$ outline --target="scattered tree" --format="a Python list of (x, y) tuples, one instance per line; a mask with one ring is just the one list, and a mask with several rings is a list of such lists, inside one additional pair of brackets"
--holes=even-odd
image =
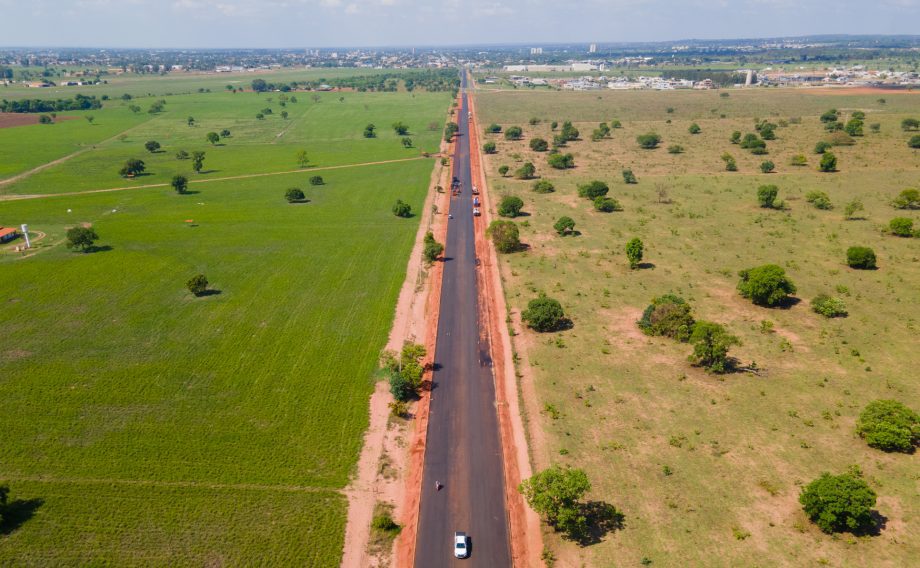
[(730, 154), (726, 152), (722, 154), (721, 158), (725, 164), (726, 171), (737, 171), (737, 164), (735, 158)]
[(315, 176), (311, 176), (309, 179), (309, 183), (314, 186), (319, 186), (324, 185), (324, 180), (322, 176), (316, 175)]
[(487, 235), (490, 236), (497, 251), (503, 253), (510, 253), (519, 250), (521, 246), (518, 227), (513, 221), (495, 220), (489, 226), (487, 230)]
[(192, 127), (195, 125), (195, 118), (191, 116), (188, 116), (187, 119), (187, 126)]
[(406, 218), (411, 217), (411, 206), (398, 198), (392, 209), (393, 214), (398, 217)]
[(280, 113), (283, 120), (287, 120), (287, 119), (289, 115), (288, 111), (284, 110)]
[(892, 202), (892, 206), (898, 209), (908, 209), (913, 210), (920, 209), (920, 190), (909, 188), (903, 190)]
[(822, 123), (832, 123), (837, 121), (838, 117), (838, 113), (836, 109), (830, 109), (821, 115), (820, 119)]
[(536, 474), (519, 485), (518, 490), (525, 498), (529, 506), (546, 520), (546, 522), (556, 530), (566, 533), (571, 538), (578, 538), (588, 531), (588, 520), (579, 501), (592, 488), (584, 470), (555, 465)]
[(299, 188), (295, 187), (291, 187), (285, 191), (285, 199), (290, 203), (297, 203), (302, 202), (306, 199), (303, 191)]
[(88, 123), (93, 124), (93, 123), (95, 119), (94, 115), (85, 115), (85, 117), (84, 117), (87, 121)]
[(636, 140), (640, 147), (644, 149), (653, 149), (657, 148), (661, 141), (661, 136), (655, 133), (649, 133), (637, 136)]
[(547, 151), (549, 146), (546, 140), (539, 138), (534, 138), (530, 140), (529, 147), (530, 145), (531, 150), (538, 152), (543, 152)]
[(402, 145), (406, 148), (410, 148), (413, 146), (413, 142), (411, 138), (407, 137), (403, 137), (401, 140)]
[(392, 126), (395, 133), (400, 136), (404, 136), (409, 133), (409, 126), (405, 124), (400, 121), (396, 121)]
[(566, 169), (575, 167), (574, 158), (573, 154), (569, 153), (566, 154), (556, 153), (548, 156), (548, 164), (555, 169)]
[(146, 142), (144, 146), (147, 151), (151, 153), (155, 153), (159, 151), (161, 147), (160, 143), (156, 141), (151, 140)]
[(510, 169), (508, 165), (503, 165), (498, 168), (498, 173), (503, 177), (505, 177), (508, 173)]
[(489, 154), (497, 154), (497, 148), (495, 142), (490, 141), (483, 144), (482, 148), (484, 153)]
[(920, 442), (920, 416), (915, 412), (900, 402), (893, 400), (877, 400), (868, 404), (858, 418), (856, 428), (857, 434), (864, 438), (869, 446), (888, 452), (900, 452), (911, 453)]
[(823, 154), (833, 146), (829, 142), (825, 141), (820, 141), (815, 145), (814, 152), (817, 154)]
[(128, 159), (119, 171), (120, 176), (128, 178), (137, 176), (144, 172), (146, 168), (145, 164), (142, 160), (136, 159)]
[(180, 194), (183, 194), (187, 192), (188, 180), (185, 176), (176, 174), (178, 175), (174, 175), (171, 181), (171, 185), (176, 192)]
[(554, 224), (554, 228), (561, 237), (574, 232), (575, 222), (573, 219), (567, 216), (563, 216), (558, 219)]
[(189, 154), (186, 150), (179, 150), (176, 155), (176, 159), (182, 160), (189, 159), (190, 155)]
[(627, 168), (622, 170), (622, 176), (626, 184), (636, 184), (638, 183), (637, 179), (632, 170)]
[(505, 139), (513, 141), (518, 140), (522, 137), (523, 133), (522, 129), (517, 126), (511, 126), (505, 130)]
[(579, 139), (580, 134), (577, 128), (574, 127), (571, 121), (565, 121), (564, 120), (560, 135), (565, 142), (571, 141), (575, 141)]
[(424, 238), (424, 242), (423, 255), (427, 262), (433, 262), (444, 252), (444, 245), (436, 241), (432, 232), (428, 231)]
[(920, 135), (913, 135), (908, 142), (908, 146), (911, 148), (916, 149), (920, 149)]
[(620, 203), (614, 198), (604, 196), (600, 196), (594, 199), (593, 204), (596, 211), (607, 213), (622, 210)]
[(793, 166), (807, 166), (807, 160), (806, 156), (802, 154), (798, 154), (791, 158), (790, 163)]
[(77, 226), (69, 229), (66, 234), (66, 246), (70, 249), (78, 249), (83, 252), (86, 252), (92, 248), (95, 242), (99, 237), (92, 227)]
[(847, 265), (852, 268), (866, 270), (877, 269), (877, 259), (873, 249), (862, 246), (854, 246), (847, 249)]
[(555, 191), (554, 185), (550, 181), (546, 180), (539, 180), (533, 183), (532, 189), (534, 192), (543, 194), (550, 193)]
[(699, 321), (694, 324), (689, 341), (693, 346), (693, 352), (688, 359), (695, 365), (701, 366), (714, 373), (723, 373), (730, 369), (730, 363), (728, 357), (728, 351), (731, 346), (741, 345), (740, 339), (728, 333), (722, 325), (706, 321)]
[(902, 130), (907, 131), (917, 130), (920, 126), (920, 120), (913, 118), (904, 118), (901, 123)]
[(376, 128), (374, 124), (368, 124), (365, 128), (362, 135), (366, 138), (376, 138)]
[(682, 342), (688, 341), (693, 330), (694, 322), (690, 305), (681, 297), (671, 294), (667, 294), (653, 299), (651, 304), (644, 311), (642, 317), (637, 323), (643, 333), (653, 336), (666, 336)]
[(835, 476), (824, 472), (820, 477), (807, 485), (800, 494), (799, 501), (808, 517), (825, 533), (844, 532), (842, 531), (859, 532), (873, 527), (872, 509), (876, 503), (876, 494), (863, 479), (850, 473)]
[(626, 252), (629, 263), (631, 269), (637, 269), (642, 261), (644, 248), (642, 241), (638, 238), (632, 238), (626, 245)]
[(498, 213), (500, 216), (513, 218), (519, 216), (524, 204), (523, 200), (515, 196), (504, 196), (501, 200), (498, 209)]
[(825, 152), (822, 156), (819, 166), (819, 170), (822, 172), (832, 172), (836, 171), (837, 162), (837, 158), (833, 153), (829, 152)]
[(220, 137), (218, 133), (214, 132), (209, 132), (206, 136), (207, 141), (211, 144), (215, 145), (220, 141)]
[(609, 192), (609, 187), (604, 181), (594, 180), (588, 183), (578, 185), (577, 190), (579, 197), (583, 197), (593, 201), (599, 197), (604, 196)]
[(495, 123), (491, 123), (486, 129), (486, 133), (492, 134), (496, 134), (501, 132), (502, 129), (501, 126)]
[(796, 292), (796, 287), (787, 277), (783, 268), (773, 263), (739, 271), (740, 280), (737, 288), (741, 295), (757, 305), (771, 307), (781, 304), (787, 300), (788, 296)]
[(192, 167), (195, 172), (200, 174), (203, 167), (203, 163), (205, 158), (205, 151), (193, 151), (192, 156)]
[(306, 150), (299, 150), (296, 154), (296, 160), (300, 167), (301, 168), (305, 168), (309, 162), (308, 157)]
[(782, 206), (776, 203), (775, 201), (778, 194), (778, 187), (775, 185), (769, 184), (771, 185), (763, 185), (758, 188), (757, 195), (760, 207), (765, 208), (779, 208)]
[(739, 144), (741, 140), (742, 133), (739, 131), (734, 131), (731, 136), (729, 141), (733, 144)]
[(813, 311), (828, 318), (842, 317), (846, 317), (848, 314), (845, 303), (842, 299), (830, 296), (826, 294), (820, 294), (811, 300), (811, 306)]
[(760, 166), (761, 171), (766, 174), (773, 172), (775, 168), (775, 164), (771, 161), (768, 160), (761, 163)]
[(844, 217), (848, 220), (857, 218), (855, 215), (860, 212), (864, 211), (864, 206), (862, 202), (858, 199), (854, 199), (854, 200), (846, 204), (844, 211)]
[(529, 327), (539, 332), (548, 332), (555, 331), (561, 328), (565, 321), (565, 317), (563, 309), (560, 303), (556, 300), (542, 294), (538, 297), (529, 301), (527, 309), (522, 312), (521, 316), (522, 320)]
[(532, 179), (536, 173), (535, 166), (530, 162), (526, 162), (515, 172), (515, 176), (519, 179), (525, 180)]
[(688, 132), (693, 135), (700, 134), (701, 130), (700, 126), (696, 123), (692, 123), (688, 128)]
[(815, 208), (825, 210), (830, 210), (833, 206), (827, 193), (815, 190), (807, 193), (805, 197), (807, 202), (811, 203)]
[(900, 217), (891, 220), (889, 224), (889, 228), (892, 234), (901, 237), (910, 237), (914, 235), (913, 228), (913, 220), (908, 218)]
[(220, 133), (220, 137), (225, 138), (227, 138), (231, 136), (231, 131), (228, 129), (222, 129)]

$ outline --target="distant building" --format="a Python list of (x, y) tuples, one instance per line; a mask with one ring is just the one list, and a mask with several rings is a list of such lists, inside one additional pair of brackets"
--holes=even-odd
[(530, 49), (530, 54), (533, 55), (542, 55), (543, 51), (543, 47), (533, 47), (531, 48)]
[(13, 240), (19, 236), (19, 232), (16, 228), (8, 227), (0, 227), (0, 243), (5, 243)]
[(593, 54), (597, 52), (597, 46), (595, 43), (591, 43), (589, 47), (589, 48), (588, 52)]

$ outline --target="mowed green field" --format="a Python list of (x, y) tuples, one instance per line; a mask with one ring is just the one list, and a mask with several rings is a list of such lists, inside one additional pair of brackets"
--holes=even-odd
[[(870, 448), (854, 433), (855, 419), (868, 401), (894, 398), (920, 410), (920, 387), (916, 380), (918, 326), (920, 322), (920, 241), (885, 234), (889, 219), (904, 215), (920, 226), (917, 211), (897, 211), (888, 204), (901, 190), (920, 182), (920, 155), (908, 149), (900, 119), (920, 115), (920, 96), (903, 94), (818, 95), (793, 91), (753, 90), (720, 98), (718, 93), (503, 93), (478, 95), (479, 124), (522, 125), (526, 138), (514, 143), (494, 135), (499, 154), (485, 158), (494, 199), (506, 194), (521, 196), (529, 216), (517, 220), (528, 251), (502, 256), (503, 278), (513, 320), (541, 290), (561, 302), (574, 327), (552, 335), (525, 331), (512, 339), (538, 396), (526, 418), (536, 429), (531, 448), (538, 469), (556, 463), (585, 468), (594, 487), (588, 497), (613, 503), (625, 516), (624, 527), (583, 549), (548, 533), (548, 544), (564, 566), (631, 566), (649, 558), (654, 566), (909, 566), (920, 556), (920, 502), (917, 455), (889, 454)], [(635, 324), (653, 297), (671, 292), (690, 301), (696, 318), (722, 323), (744, 343), (730, 352), (745, 365), (755, 362), (763, 372), (711, 375), (687, 363), (690, 345), (643, 335)], [(883, 526), (878, 536), (824, 535), (807, 520), (797, 500), (801, 487), (825, 471), (840, 473), (857, 464), (876, 493)], [(867, 133), (854, 146), (835, 148), (839, 172), (819, 174), (813, 145), (825, 135), (818, 114), (833, 108), (866, 111), (866, 124), (881, 122), (880, 134)], [(737, 295), (737, 271), (766, 263), (781, 264), (797, 286), (801, 302), (788, 309), (762, 309)], [(530, 136), (550, 137), (549, 120), (575, 119), (584, 139), (568, 145), (578, 167), (564, 172), (547, 167), (545, 155), (529, 151)], [(802, 123), (779, 128), (766, 156), (754, 156), (727, 141), (732, 131), (753, 132), (754, 119), (802, 117)], [(596, 212), (588, 200), (577, 198), (576, 185), (592, 179), (605, 180), (625, 210), (608, 214)], [(531, 183), (497, 176), (498, 165), (520, 166), (514, 155), (537, 164), (537, 174), (557, 185), (555, 194), (534, 194)], [(879, 258), (879, 271), (856, 271), (845, 266), (845, 249), (856, 244), (873, 247)], [(810, 310), (809, 301), (820, 292), (843, 298), (849, 317), (828, 320)], [(776, 183), (786, 211), (760, 209), (755, 198), (758, 185)], [(644, 240), (647, 268), (629, 271), (624, 248), (633, 236)], [(595, 143), (588, 138), (598, 122), (614, 118), (624, 121), (609, 140)], [(817, 211), (803, 197), (815, 188), (829, 193), (835, 209)], [(640, 150), (634, 136), (654, 129), (664, 137), (659, 150)], [(579, 235), (562, 238), (551, 226), (563, 214), (574, 218)], [(844, 221), (843, 205), (854, 198), (865, 203), (864, 219)], [(726, 172), (719, 156), (726, 151), (738, 158), (739, 173)], [(775, 161), (778, 173), (762, 175), (757, 165), (766, 158)], [(621, 168), (632, 167), (639, 185), (625, 185)], [(806, 153), (808, 167), (788, 166), (792, 154)], [(670, 155), (665, 149), (675, 143), (685, 146), (684, 154)], [(686, 133), (694, 119), (703, 129), (699, 136)], [(531, 116), (545, 121), (534, 127), (526, 123)], [(762, 332), (762, 321), (772, 322), (772, 331)]]
[[(391, 160), (419, 157), (423, 151), (437, 152), (441, 133), (439, 114), (449, 103), (449, 93), (404, 92), (388, 93), (316, 93), (291, 93), (298, 101), (281, 107), (278, 93), (240, 93), (214, 92), (162, 97), (166, 102), (164, 112), (152, 115), (146, 112), (153, 99), (134, 101), (107, 101), (102, 110), (60, 113), (75, 116), (93, 114), (94, 125), (80, 119), (49, 125), (34, 125), (0, 129), (0, 147), (16, 157), (0, 175), (8, 177), (93, 144), (91, 150), (11, 184), (0, 185), (0, 194), (48, 194), (168, 182), (177, 173), (201, 178), (228, 177), (263, 172), (298, 170), (297, 153), (305, 149), (311, 167)], [(147, 167), (146, 173), (130, 181), (117, 173), (127, 159), (142, 159)], [(194, 174), (190, 160), (176, 159), (178, 150), (207, 152), (202, 173)], [(409, 125), (412, 148), (405, 148), (391, 127), (397, 120)], [(229, 129), (232, 135), (214, 146), (207, 142), (206, 134)], [(363, 129), (371, 122), (379, 128), (377, 138), (363, 138)], [(143, 145), (151, 139), (162, 144), (159, 153), (149, 153)], [(255, 115), (270, 107), (273, 112), (260, 121)], [(143, 110), (135, 116), (127, 108), (136, 103)], [(189, 115), (197, 121), (191, 128), (186, 121)], [(34, 158), (29, 148), (40, 149)], [(287, 120), (281, 117), (282, 110), (289, 113)], [(58, 128), (65, 134), (58, 139)]]
[[(9, 252), (1, 257), (0, 322), (9, 335), (0, 350), (0, 395), (7, 411), (0, 415), (0, 479), (8, 479), (23, 522), (0, 536), (0, 565), (337, 565), (341, 554), (346, 503), (341, 493), (359, 453), (377, 356), (385, 342), (418, 220), (393, 217), (390, 208), (398, 197), (421, 209), (433, 160), (418, 161), (338, 170), (325, 173), (326, 186), (309, 186), (309, 172), (193, 186), (187, 196), (162, 188), (87, 195), (63, 195), (1, 204), (3, 224), (28, 222), (33, 231), (46, 233), (33, 257), (21, 259)], [(103, 249), (87, 254), (70, 252), (61, 244), (66, 227), (92, 222)], [(186, 280), (203, 272), (218, 294), (195, 298), (184, 288)], [(303, 187), (310, 202), (291, 206), (282, 199), (286, 187)]]

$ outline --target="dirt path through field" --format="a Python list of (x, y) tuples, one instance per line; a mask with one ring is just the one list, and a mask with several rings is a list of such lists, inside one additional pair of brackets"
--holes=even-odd
[[(273, 172), (267, 172), (215, 178), (189, 180), (189, 185), (225, 181), (301, 173), (308, 173), (357, 167), (370, 166), (419, 160), (428, 159), (423, 156), (418, 157), (340, 165)], [(102, 193), (151, 188), (168, 187), (170, 183), (157, 183), (100, 189), (55, 194), (25, 195), (9, 194), (0, 196), (0, 201), (47, 198)]]

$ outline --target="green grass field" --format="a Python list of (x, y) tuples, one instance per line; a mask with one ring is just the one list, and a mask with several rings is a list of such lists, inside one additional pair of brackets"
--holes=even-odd
[[(0, 129), (0, 148), (8, 147), (12, 154), (25, 156), (6, 167), (7, 177), (93, 143), (93, 148), (69, 160), (11, 184), (0, 186), (0, 193), (45, 194), (168, 182), (176, 172), (200, 178), (223, 177), (275, 171), (290, 171), (299, 167), (296, 157), (300, 149), (307, 152), (310, 166), (326, 166), (417, 157), (424, 151), (437, 152), (441, 131), (438, 113), (449, 104), (449, 93), (322, 93), (316, 102), (309, 93), (295, 93), (298, 101), (281, 108), (277, 93), (220, 93), (168, 96), (164, 113), (148, 115), (149, 100), (135, 117), (127, 108), (136, 102), (108, 101), (102, 110), (63, 114), (94, 114), (95, 125), (83, 120)], [(118, 176), (118, 170), (130, 157), (144, 160), (148, 171), (132, 181)], [(207, 152), (202, 174), (194, 174), (190, 160), (176, 159), (178, 150)], [(406, 149), (390, 126), (399, 120), (409, 125), (414, 147)], [(213, 146), (206, 141), (206, 134), (229, 129), (232, 136)], [(369, 122), (378, 126), (377, 138), (363, 138), (363, 129)], [(57, 141), (32, 157), (22, 149), (33, 147), (42, 148), (49, 137)], [(152, 154), (143, 147), (149, 139), (161, 143), (161, 151)], [(255, 116), (265, 108), (273, 108), (273, 113), (260, 120)], [(57, 140), (58, 129), (74, 134)], [(196, 118), (196, 126), (188, 127), (187, 117)], [(282, 109), (290, 113), (287, 119), (281, 118)], [(124, 140), (114, 135), (124, 131)]]
[[(0, 351), (0, 395), (9, 410), (0, 417), (0, 480), (8, 480), (23, 521), (0, 536), (0, 565), (337, 565), (341, 554), (346, 504), (342, 494), (360, 450), (377, 358), (385, 342), (418, 220), (393, 217), (390, 207), (398, 197), (421, 209), (434, 159), (324, 171), (325, 186), (310, 186), (311, 171), (192, 185), (188, 195), (177, 195), (170, 187), (3, 202), (0, 224), (28, 223), (37, 237), (35, 255), (25, 259), (3, 246), (0, 321), (9, 334)], [(409, 123), (419, 143), (434, 150), (441, 132), (420, 131), (423, 125), (443, 120), (448, 94), (357, 94), (293, 104), (284, 143), (271, 144), (283, 125), (277, 116), (256, 123), (254, 113), (267, 104), (260, 95), (217, 93), (168, 98), (167, 112), (143, 123), (125, 142), (115, 141), (3, 190), (53, 194), (121, 184), (107, 164), (136, 153), (147, 137), (159, 139), (169, 153), (150, 162), (155, 173), (138, 183), (168, 181), (175, 147), (202, 148), (206, 131), (228, 127), (235, 133), (226, 146), (209, 149), (207, 167), (238, 175), (296, 168), (294, 148), (306, 147), (313, 163), (347, 164), (419, 155), (419, 150), (404, 150), (388, 125), (397, 119)], [(67, 251), (62, 242), (67, 227), (92, 222), (102, 250), (85, 254)], [(0, 137), (16, 131), (22, 153), (41, 144), (58, 125), (0, 129)], [(219, 294), (195, 298), (184, 288), (186, 280), (203, 272)], [(129, 127), (133, 118), (118, 107), (95, 112), (99, 130), (110, 120)], [(305, 189), (309, 203), (289, 205), (282, 196), (291, 185)], [(370, 120), (380, 125), (380, 137), (365, 144), (360, 131)], [(194, 114), (203, 125), (193, 129), (184, 124), (185, 115)]]
[[(500, 149), (486, 160), (493, 196), (520, 195), (530, 216), (516, 220), (529, 250), (501, 258), (505, 289), (514, 320), (540, 290), (559, 300), (575, 324), (571, 330), (543, 335), (528, 330), (512, 339), (538, 394), (527, 419), (536, 429), (531, 448), (538, 469), (557, 462), (584, 468), (595, 486), (589, 497), (613, 503), (625, 516), (625, 526), (594, 546), (579, 548), (551, 534), (547, 541), (564, 565), (631, 566), (646, 558), (655, 566), (907, 566), (920, 555), (920, 511), (916, 456), (874, 451), (854, 434), (854, 420), (868, 401), (890, 397), (920, 409), (920, 389), (915, 378), (920, 272), (920, 241), (886, 235), (887, 222), (898, 215), (920, 220), (916, 212), (894, 210), (888, 203), (901, 189), (917, 185), (920, 155), (907, 149), (900, 119), (920, 115), (920, 95), (819, 95), (777, 90), (751, 90), (720, 98), (718, 93), (487, 93), (479, 96), (480, 124), (522, 125), (526, 139), (515, 143), (493, 136)], [(635, 324), (652, 298), (671, 291), (691, 301), (696, 318), (724, 323), (744, 344), (731, 352), (746, 365), (754, 361), (764, 372), (713, 376), (687, 363), (690, 345), (643, 335)], [(800, 486), (827, 470), (838, 474), (855, 463), (878, 494), (877, 510), (887, 520), (878, 537), (825, 536), (808, 521), (797, 502)], [(835, 148), (840, 172), (819, 174), (812, 148), (824, 134), (817, 115), (829, 108), (866, 110), (868, 123), (881, 122), (881, 132), (859, 138), (855, 146)], [(787, 310), (756, 307), (736, 293), (737, 271), (764, 263), (780, 263), (795, 282), (801, 302)], [(529, 151), (530, 136), (550, 137), (549, 120), (575, 119), (584, 139), (568, 145), (578, 167), (565, 172), (548, 168), (545, 155)], [(767, 156), (754, 156), (727, 141), (732, 131), (752, 132), (755, 117), (777, 119), (798, 116), (803, 122), (778, 129)], [(577, 197), (575, 185), (593, 179), (604, 179), (625, 210), (608, 214), (595, 212), (589, 201)], [(512, 154), (535, 162), (538, 175), (555, 183), (556, 193), (541, 195), (529, 190), (532, 183), (497, 176), (498, 165), (520, 166)], [(850, 312), (848, 318), (829, 320), (811, 311), (809, 300), (821, 292), (843, 297)], [(845, 250), (852, 245), (872, 246), (880, 258), (878, 271), (854, 271), (845, 265)], [(760, 209), (755, 196), (758, 185), (776, 183), (787, 211)], [(629, 270), (623, 247), (634, 236), (645, 241), (647, 269)], [(598, 122), (614, 118), (624, 121), (609, 140), (593, 143), (587, 138)], [(814, 188), (828, 192), (836, 208), (817, 211), (803, 197)], [(574, 218), (579, 236), (559, 238), (551, 227), (562, 214)], [(634, 137), (651, 129), (664, 136), (661, 149), (640, 150)], [(843, 205), (856, 197), (865, 203), (864, 220), (843, 220)], [(726, 173), (719, 157), (726, 150), (738, 158), (739, 173)], [(757, 167), (764, 158), (775, 161), (778, 174), (762, 174)], [(639, 185), (625, 185), (621, 168), (632, 167)], [(789, 157), (805, 152), (809, 166), (791, 167)], [(686, 152), (673, 156), (664, 149), (677, 142)], [(704, 132), (693, 137), (686, 128), (696, 120)], [(545, 121), (535, 127), (526, 123), (532, 115)], [(772, 322), (772, 332), (761, 332), (763, 321)]]

